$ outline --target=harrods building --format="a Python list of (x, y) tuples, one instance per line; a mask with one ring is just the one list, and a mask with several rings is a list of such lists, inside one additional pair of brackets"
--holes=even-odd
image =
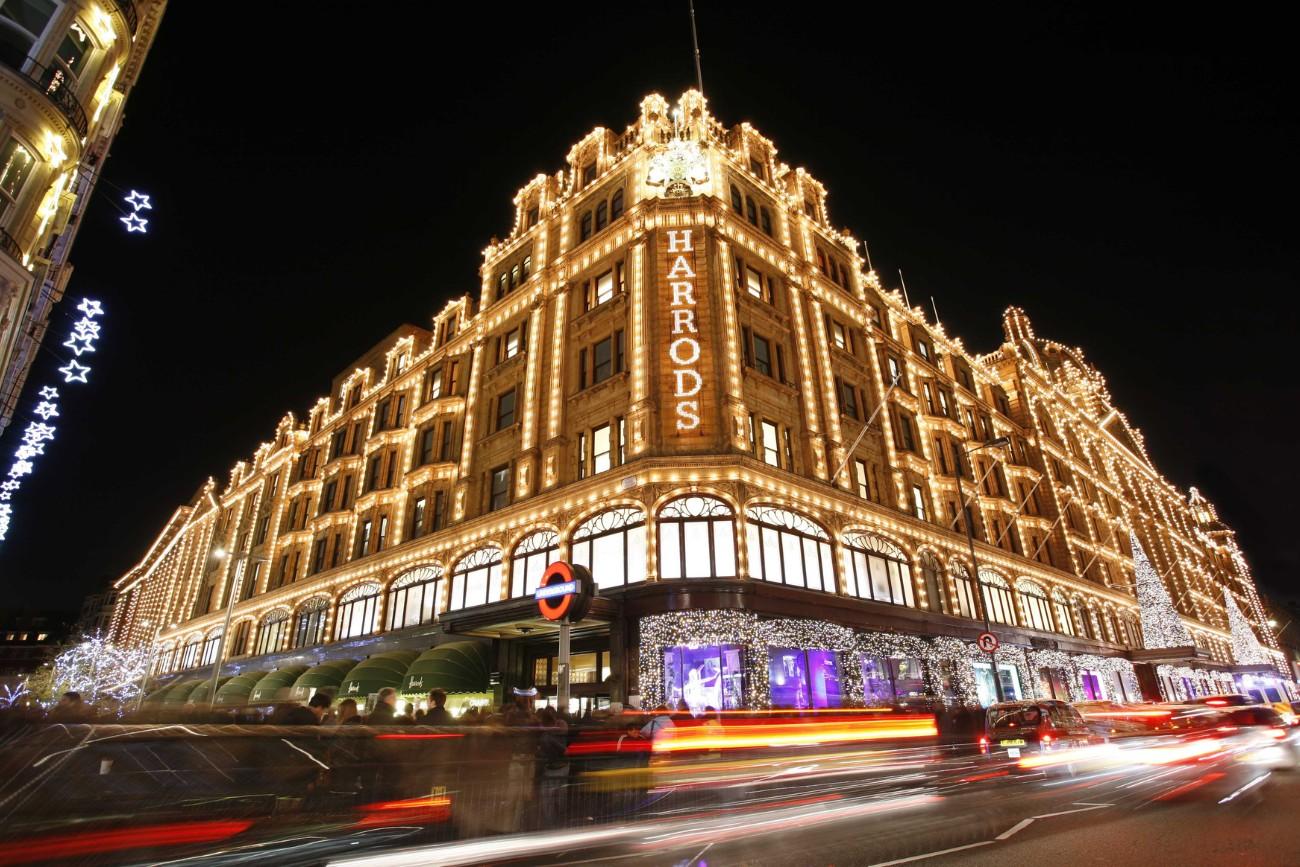
[[(342, 372), (305, 414), (287, 413), (252, 455), (176, 510), (137, 565), (119, 580), (112, 638), (155, 648), (150, 702), (205, 702), (207, 680), (221, 655), (220, 704), (304, 698), (318, 688), (364, 698), (389, 684), (413, 701), (437, 685), (449, 689), (453, 712), (526, 686), (555, 701), (557, 634), (531, 598), (545, 563), (562, 558), (590, 567), (600, 594), (574, 633), (573, 708), (675, 701), (730, 708), (989, 703), (996, 676), (1007, 696), (1134, 700), (1253, 688), (1285, 694), (1275, 640), (1243, 554), (1206, 499), (1166, 482), (1083, 352), (1038, 336), (1021, 308), (1003, 312), (1004, 343), (978, 355), (881, 282), (860, 255), (861, 243), (833, 224), (827, 191), (815, 177), (780, 160), (775, 145), (747, 123), (725, 127), (692, 90), (675, 104), (651, 94), (624, 131), (597, 127), (571, 148), (561, 171), (533, 178), (514, 197), (514, 224), (485, 250), (477, 287), (444, 305), (428, 329), (404, 324)], [(1154, 569), (1190, 641), (1170, 647), (1138, 602), (1135, 555)], [(995, 665), (973, 645), (986, 620), (1001, 642)], [(221, 636), (233, 592), (229, 637)]]

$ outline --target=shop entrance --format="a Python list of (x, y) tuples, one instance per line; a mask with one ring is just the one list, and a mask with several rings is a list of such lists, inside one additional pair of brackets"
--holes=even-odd
[[(571, 652), (569, 713), (575, 717), (599, 710), (609, 709), (611, 701), (611, 657), (608, 638), (597, 638), (575, 643)], [(528, 649), (527, 670), (531, 676), (531, 685), (537, 689), (536, 706), (557, 708), (559, 674), (558, 646), (547, 642)]]

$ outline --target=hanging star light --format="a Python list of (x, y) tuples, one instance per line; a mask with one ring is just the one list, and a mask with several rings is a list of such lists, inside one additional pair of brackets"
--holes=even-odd
[(92, 318), (99, 315), (103, 315), (104, 311), (100, 301), (88, 298), (84, 298), (75, 308), (86, 316)]
[(132, 213), (120, 218), (120, 221), (126, 225), (128, 233), (135, 232), (146, 233), (148, 221), (139, 217), (137, 213)]
[(14, 456), (20, 459), (27, 460), (44, 454), (44, 447), (42, 443), (37, 445), (22, 445), (15, 451)]
[(31, 445), (35, 445), (42, 442), (52, 440), (54, 436), (56, 428), (53, 426), (38, 422), (30, 422), (24, 432), (23, 437), (24, 443)]
[(73, 335), (81, 339), (99, 339), (101, 326), (88, 317), (83, 317), (74, 324)]
[(38, 395), (45, 400), (56, 400), (59, 396), (58, 390), (54, 387), (50, 386), (45, 386), (39, 390)]
[(96, 351), (93, 342), (94, 338), (88, 337), (79, 337), (74, 334), (61, 344), (72, 350), (78, 358), (84, 353)]
[(41, 417), (43, 421), (48, 421), (51, 416), (59, 416), (57, 405), (48, 401), (44, 401), (37, 405), (33, 412)]
[(132, 206), (133, 210), (138, 211), (142, 209), (147, 209), (151, 210), (150, 196), (132, 190), (129, 196), (124, 197), (126, 202)]
[(76, 382), (88, 383), (87, 375), (91, 369), (89, 366), (82, 365), (74, 360), (69, 362), (66, 366), (56, 369), (65, 375), (65, 384)]

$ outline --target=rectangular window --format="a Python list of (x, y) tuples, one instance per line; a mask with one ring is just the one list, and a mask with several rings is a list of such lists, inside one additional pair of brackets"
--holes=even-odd
[(394, 448), (389, 450), (387, 463), (384, 488), (392, 488), (395, 480), (395, 474), (398, 458), (398, 450)]
[(445, 520), (446, 498), (443, 491), (439, 491), (434, 493), (434, 504), (431, 529), (435, 531), (443, 527)]
[(365, 556), (369, 550), (372, 527), (372, 521), (368, 519), (362, 522), (358, 534), (357, 549), (356, 556), (359, 557)]
[(867, 469), (866, 463), (861, 460), (854, 460), (854, 469), (858, 495), (864, 499), (869, 499), (869, 491)]
[[(0, 150), (0, 191), (10, 200), (16, 200), (21, 192), (35, 162), (34, 158), (30, 151), (15, 138), (10, 138)], [(15, 67), (21, 67), (21, 59)]]
[(380, 516), (378, 531), (376, 541), (376, 552), (384, 550), (388, 533), (389, 519), (387, 515)]
[(311, 571), (314, 573), (321, 571), (324, 567), (326, 547), (327, 540), (323, 538), (315, 540), (313, 551)]
[(612, 452), (611, 429), (608, 424), (597, 428), (592, 431), (592, 469), (594, 475), (611, 469), (611, 456)]
[(509, 504), (509, 492), (510, 470), (509, 466), (504, 466), (492, 470), (491, 475), (490, 502), (489, 509), (494, 511)]
[(325, 486), (320, 503), (321, 514), (331, 511), (334, 502), (336, 497), (337, 485), (337, 479), (331, 479)]
[(340, 509), (345, 510), (350, 509), (352, 502), (352, 477), (350, 474), (344, 476), (342, 480), (341, 491), (341, 500)]
[(453, 421), (445, 421), (442, 425), (442, 431), (441, 442), (439, 448), (439, 460), (445, 462), (453, 460), (453, 445), (452, 441), (453, 431)]
[(935, 404), (932, 386), (929, 382), (923, 382), (923, 394), (926, 402), (927, 410), (930, 414), (934, 414), (936, 409)]
[(578, 467), (578, 478), (583, 479), (587, 477), (587, 436), (585, 432), (579, 432), (577, 443)]
[(269, 529), (270, 515), (265, 515), (260, 519), (255, 539), (255, 544), (260, 545), (264, 543), (268, 534)]
[(410, 538), (417, 538), (423, 534), (426, 508), (426, 499), (422, 497), (416, 499), (413, 505), (410, 532)]
[(426, 381), (425, 394), (426, 400), (432, 400), (441, 397), (442, 393), (442, 369), (438, 368), (429, 372)]
[[(396, 403), (394, 410), (392, 426), (401, 428), (404, 424), (406, 393), (397, 395)], [(402, 356), (403, 360), (406, 357)]]
[(514, 424), (515, 420), (516, 391), (512, 389), (502, 394), (498, 399), (496, 421), (496, 430), (500, 431)]
[(385, 398), (378, 403), (375, 414), (373, 432), (376, 433), (386, 430), (388, 425), (388, 419), (391, 407), (391, 398)]
[(896, 380), (900, 388), (906, 389), (906, 383), (903, 374), (903, 369), (900, 361), (892, 356), (887, 356), (888, 375), (891, 382)]
[(366, 492), (374, 491), (378, 486), (381, 468), (382, 456), (380, 453), (376, 453), (368, 460), (365, 487)]
[(848, 340), (845, 328), (842, 324), (834, 320), (830, 320), (830, 333), (832, 344), (842, 350), (848, 350)]
[(591, 281), (587, 304), (587, 309), (591, 309), (612, 299), (615, 294), (615, 286), (614, 271), (610, 270), (598, 276)]
[(331, 567), (339, 565), (342, 559), (342, 533), (334, 533), (331, 555)]
[(434, 457), (435, 429), (431, 426), (421, 432), (416, 466), (422, 466), (431, 463)]
[(914, 485), (912, 488), (912, 493), (914, 512), (915, 516), (922, 521), (927, 520), (927, 512), (925, 506), (925, 502), (924, 493), (921, 487)]
[(597, 342), (592, 349), (592, 384), (599, 383), (610, 377), (613, 372), (613, 338), (611, 337)]
[(897, 429), (898, 431), (898, 446), (904, 450), (914, 452), (916, 449), (911, 418), (900, 412), (897, 417), (898, 421)]
[(859, 419), (858, 406), (856, 395), (856, 391), (853, 386), (837, 378), (836, 380), (839, 393), (841, 412), (844, 415), (855, 420)]
[(499, 361), (504, 361), (514, 357), (524, 350), (525, 323), (521, 323), (518, 327), (511, 330), (501, 339)]
[(949, 397), (945, 391), (939, 389), (938, 395), (941, 412), (943, 416), (951, 418), (952, 414), (949, 407), (951, 406)]
[(753, 338), (754, 349), (753, 356), (755, 368), (761, 373), (768, 376), (772, 376), (771, 343), (765, 338), (754, 333)]
[(756, 298), (762, 299), (764, 295), (763, 288), (763, 277), (759, 272), (752, 268), (747, 266), (745, 270), (745, 283), (748, 294)]
[(618, 439), (618, 464), (622, 465), (626, 463), (625, 452), (625, 445), (626, 441), (625, 434), (625, 420), (622, 416), (617, 419), (617, 425), (618, 431), (617, 435)]
[(778, 430), (777, 425), (768, 421), (763, 421), (761, 425), (762, 441), (762, 458), (765, 463), (773, 466), (780, 467)]

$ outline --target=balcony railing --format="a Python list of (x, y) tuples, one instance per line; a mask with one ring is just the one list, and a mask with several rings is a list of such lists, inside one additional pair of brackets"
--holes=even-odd
[(57, 66), (47, 67), (34, 63), (25, 72), (20, 65), (6, 59), (5, 64), (27, 80), (36, 89), (54, 104), (77, 132), (79, 137), (84, 138), (88, 133), (89, 123), (86, 113), (68, 84), (65, 72)]
[(134, 5), (133, 0), (117, 0), (113, 4), (127, 21), (132, 35), (136, 34), (138, 27), (138, 15)]
[(2, 227), (0, 227), (0, 249), (20, 264), (22, 260), (22, 251), (16, 240)]

